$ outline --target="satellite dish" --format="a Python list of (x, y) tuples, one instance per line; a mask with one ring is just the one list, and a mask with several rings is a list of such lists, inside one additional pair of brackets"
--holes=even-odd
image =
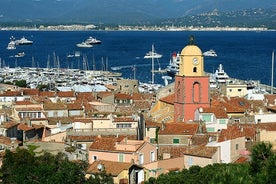
[(97, 167), (98, 170), (101, 171), (104, 169), (103, 165), (102, 164), (98, 164)]

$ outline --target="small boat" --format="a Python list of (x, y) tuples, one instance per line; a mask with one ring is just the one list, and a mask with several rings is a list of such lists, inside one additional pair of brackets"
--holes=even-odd
[(203, 53), (204, 56), (207, 56), (216, 57), (217, 55), (215, 51), (216, 50), (211, 49)]
[(21, 39), (17, 40), (15, 40), (15, 44), (18, 45), (29, 45), (33, 44), (33, 41), (29, 40), (23, 36)]
[(77, 47), (84, 48), (91, 48), (94, 46), (86, 42), (83, 42), (81, 43), (76, 44)]
[(153, 44), (152, 46), (152, 50), (146, 53), (146, 56), (145, 54), (144, 59), (161, 58), (162, 56), (162, 55), (155, 52)]
[(25, 55), (25, 53), (23, 52), (19, 52), (13, 57), (21, 58), (19, 57), (24, 57)]
[(8, 44), (7, 48), (5, 49), (11, 50), (15, 50), (16, 48), (15, 44), (16, 46), (15, 41), (10, 41)]
[(174, 77), (177, 72), (178, 74), (179, 68), (180, 58), (180, 54), (175, 52), (173, 52), (172, 57), (171, 57), (169, 65), (167, 66), (165, 70), (166, 70), (168, 75)]
[(90, 36), (85, 42), (87, 42), (89, 44), (101, 44), (101, 41), (95, 38)]

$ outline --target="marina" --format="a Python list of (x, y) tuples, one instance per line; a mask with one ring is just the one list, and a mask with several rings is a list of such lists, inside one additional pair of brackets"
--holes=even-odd
[[(217, 57), (204, 57), (205, 64), (204, 68), (207, 73), (214, 73), (216, 68), (221, 64), (230, 76), (244, 80), (259, 80), (262, 84), (271, 85), (271, 72), (266, 72), (271, 70), (271, 52), (274, 48), (275, 44), (275, 32), (271, 31), (263, 31), (259, 32), (249, 31), (236, 32), (190, 31), (184, 31), (180, 32), (166, 31), (159, 32), (151, 31), (70, 31), (65, 32), (61, 31), (1, 31), (3, 40), (0, 43), (0, 48), (1, 68), (7, 67), (14, 68), (20, 67), (41, 68), (84, 69), (84, 62), (87, 70), (103, 70), (103, 63), (102, 58), (108, 58), (108, 65), (104, 67), (107, 71), (119, 71), (125, 79), (134, 79), (134, 74), (133, 67), (135, 64), (135, 78), (141, 82), (146, 83), (150, 83), (152, 79), (152, 66), (151, 59), (144, 59), (145, 53), (149, 52), (149, 47), (153, 45), (158, 52), (162, 55), (162, 58), (155, 59), (154, 66), (155, 75), (154, 77), (155, 83), (164, 85), (164, 81), (162, 77), (168, 74), (164, 71), (169, 64), (173, 52), (179, 52), (187, 42), (186, 38), (191, 34), (195, 35), (196, 42), (203, 51), (207, 51), (211, 48), (215, 50), (218, 55)], [(30, 46), (24, 45), (20, 46), (18, 45), (15, 50), (7, 50), (6, 48), (11, 36), (18, 38), (24, 37), (30, 39), (34, 43)], [(102, 40), (101, 44), (94, 45), (90, 49), (76, 47), (76, 44), (89, 38), (89, 36)], [(21, 52), (25, 52), (24, 57), (9, 57)], [(83, 61), (85, 57), (86, 62)]]

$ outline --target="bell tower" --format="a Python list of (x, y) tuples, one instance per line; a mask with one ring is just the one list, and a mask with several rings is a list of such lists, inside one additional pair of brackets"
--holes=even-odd
[(200, 107), (209, 107), (209, 76), (206, 75), (204, 71), (204, 58), (201, 50), (195, 43), (194, 37), (190, 36), (188, 45), (181, 50), (180, 57), (179, 72), (175, 76), (175, 89), (174, 112), (174, 122), (182, 122), (192, 120), (194, 120), (194, 114), (196, 109)]

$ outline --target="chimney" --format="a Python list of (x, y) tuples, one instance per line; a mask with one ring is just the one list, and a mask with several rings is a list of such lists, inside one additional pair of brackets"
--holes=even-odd
[(166, 122), (162, 121), (162, 125), (161, 129), (164, 130), (166, 126), (165, 127), (165, 123)]

